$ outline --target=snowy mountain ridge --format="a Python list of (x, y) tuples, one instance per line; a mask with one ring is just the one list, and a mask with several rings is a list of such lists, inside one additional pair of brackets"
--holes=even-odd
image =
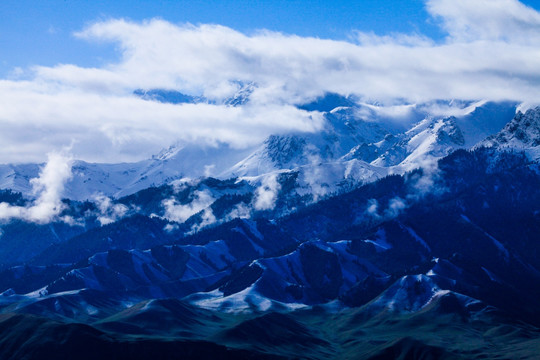
[[(333, 126), (331, 116), (352, 110), (342, 106), (326, 114), (329, 126), (319, 134), (279, 134), (239, 158), (256, 171), (231, 179), (187, 178), (164, 170), (220, 171), (229, 165), (212, 169), (201, 149), (173, 145), (123, 179), (138, 179), (137, 186), (154, 177), (182, 177), (117, 199), (102, 197), (91, 202), (67, 200), (52, 203), (62, 211), (49, 222), (34, 222), (19, 218), (1, 223), (0, 260), (0, 325), (10, 330), (3, 343), (17, 343), (11, 333), (28, 334), (27, 327), (37, 328), (35, 317), (62, 325), (78, 323), (97, 334), (116, 336), (184, 341), (203, 340), (234, 347), (252, 343), (269, 354), (280, 352), (286, 357), (333, 358), (336, 350), (352, 346), (342, 357), (374, 358), (396, 358), (395, 354), (433, 354), (437, 358), (456, 339), (472, 339), (464, 353), (462, 346), (448, 348), (448, 358), (495, 358), (494, 353), (514, 354), (517, 348), (522, 358), (536, 359), (540, 319), (538, 304), (540, 276), (538, 249), (540, 191), (538, 166), (524, 154), (498, 145), (520, 140), (518, 150), (536, 148), (537, 113), (519, 114), (492, 139), (504, 139), (492, 146), (467, 147), (474, 136), (459, 117), (427, 117), (403, 132), (388, 131), (363, 142), (348, 134), (346, 121)], [(0, 193), (3, 210), (39, 209), (48, 196), (32, 200), (5, 190)], [(37, 181), (27, 181), (32, 186), (45, 186), (52, 169), (50, 160)], [(472, 117), (474, 128), (495, 126)], [(89, 170), (76, 161), (71, 175)], [(331, 135), (342, 131), (344, 142), (335, 142)], [(119, 164), (116, 172), (134, 164)], [(28, 173), (22, 173), (14, 179), (21, 182)], [(424, 162), (433, 165), (411, 170)], [(355, 144), (349, 151), (341, 143)], [(358, 118), (351, 124), (364, 124)], [(224, 159), (230, 159), (223, 146)]]
[[(321, 131), (314, 133), (299, 133), (271, 135), (258, 148), (234, 149), (225, 144), (219, 144), (215, 147), (178, 144), (173, 145), (149, 159), (134, 163), (104, 164), (73, 161), (72, 176), (65, 185), (64, 197), (75, 200), (91, 199), (101, 195), (118, 198), (152, 186), (159, 186), (184, 178), (214, 177), (222, 179), (233, 178), (248, 179), (256, 185), (280, 172), (295, 171), (304, 179), (301, 192), (338, 193), (343, 185), (360, 184), (375, 180), (390, 173), (403, 173), (446, 155), (451, 151), (461, 148), (469, 148), (486, 137), (499, 131), (515, 111), (515, 104), (481, 102), (463, 109), (457, 116), (443, 117), (426, 114), (422, 120), (403, 132), (397, 131), (394, 125), (382, 120), (373, 119), (371, 110), (369, 119), (364, 117), (366, 106), (336, 95), (329, 95), (305, 106), (312, 111), (323, 111), (326, 124)], [(0, 188), (20, 192), (27, 196), (32, 196), (31, 179), (39, 176), (40, 166), (36, 164), (0, 165)], [(253, 84), (242, 87), (234, 101), (248, 101)], [(158, 93), (151, 96), (168, 96)], [(147, 91), (140, 96), (149, 96)], [(149, 101), (158, 101), (150, 96)]]

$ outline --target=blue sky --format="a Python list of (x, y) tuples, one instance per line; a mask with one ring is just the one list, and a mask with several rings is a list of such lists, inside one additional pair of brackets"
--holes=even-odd
[[(215, 145), (223, 142), (234, 147), (254, 147), (270, 134), (292, 131), (317, 131), (322, 125), (321, 115), (300, 110), (295, 106), (328, 92), (351, 95), (380, 112), (401, 119), (416, 104), (428, 104), (437, 100), (496, 101), (509, 100), (531, 105), (540, 103), (540, 1), (523, 0), (300, 1), (296, 0), (257, 1), (165, 1), (1, 0), (0, 5), (0, 120), (0, 162), (45, 161), (47, 153), (67, 148), (74, 157), (90, 161), (118, 162), (144, 159), (175, 142)], [(210, 104), (170, 105), (141, 99), (133, 95), (134, 89), (171, 89), (212, 99)], [(255, 84), (247, 105), (234, 108), (223, 105), (223, 101), (238, 92), (242, 83)], [(442, 116), (456, 109), (437, 109)]]
[[(233, 1), (215, 0), (194, 1), (189, 0), (14, 0), (1, 0), (0, 8), (0, 77), (5, 77), (15, 68), (36, 65), (52, 66), (59, 63), (75, 63), (82, 66), (98, 66), (116, 59), (119, 55), (113, 44), (83, 41), (72, 35), (91, 23), (112, 18), (123, 18), (138, 21), (157, 17), (175, 23), (208, 23), (224, 25), (246, 33), (261, 29), (265, 29), (303, 36), (311, 36), (333, 39), (348, 39), (353, 31), (373, 32), (379, 35), (395, 33), (413, 33), (422, 34), (439, 41), (446, 36), (426, 10), (424, 0), (336, 0), (265, 0), (237, 0)], [(540, 0), (521, 0), (523, 4), (540, 10)]]
[[(24, 68), (34, 65), (52, 66), (61, 63), (75, 63), (82, 66), (99, 66), (115, 60), (120, 56), (114, 44), (88, 41), (75, 38), (73, 34), (94, 22), (115, 18), (122, 18), (138, 21), (153, 18), (160, 18), (174, 23), (219, 24), (247, 33), (263, 29), (299, 35), (341, 40), (350, 38), (354, 31), (372, 32), (378, 35), (397, 33), (422, 34), (439, 41), (446, 35), (437, 25), (437, 21), (427, 13), (424, 0), (345, 0), (341, 1), (323, 0), (237, 0), (233, 1), (215, 0), (194, 1), (188, 0), (2, 0), (0, 7), (0, 77), (6, 77), (16, 68)], [(540, 10), (540, 0), (523, 0), (521, 3)]]
[[(14, 67), (25, 67), (38, 64), (50, 66), (60, 63), (74, 63), (84, 66), (98, 66), (113, 59), (118, 55), (111, 44), (86, 42), (71, 36), (74, 32), (79, 31), (90, 23), (111, 18), (125, 18), (133, 20), (140, 20), (158, 17), (174, 23), (210, 23), (224, 25), (246, 33), (259, 29), (265, 29), (303, 36), (312, 36), (334, 39), (347, 39), (353, 30), (372, 32), (380, 35), (398, 32), (403, 33), (422, 33), (438, 40), (444, 35), (428, 14), (422, 0), (391, 0), (387, 1), (373, 0), (354, 1), (302, 0), (239, 0), (235, 1), (211, 0), (200, 1), (188, 0), (117, 0), (113, 1), (93, 0), (1, 0), (0, 5), (0, 76), (7, 75)], [(538, 1), (523, 2), (538, 7)]]
[(57, 63), (75, 63), (86, 66), (96, 66), (115, 58), (114, 47), (82, 41), (73, 37), (72, 33), (79, 31), (89, 23), (110, 18), (125, 18), (137, 20), (159, 17), (174, 23), (217, 23), (248, 33), (262, 28), (305, 36), (314, 36), (337, 39), (346, 38), (353, 28), (384, 33), (393, 31), (408, 32), (417, 30), (437, 33), (436, 28), (425, 22), (427, 15), (420, 0), (406, 1), (388, 1), (382, 6), (380, 1), (301, 1), (295, 0), (257, 1), (250, 0), (232, 1), (195, 1), (189, 0), (167, 1), (151, 1), (129, 0), (108, 1), (54, 0), (5, 0), (0, 3), (0, 48), (2, 52), (0, 74), (5, 74), (16, 67), (24, 67), (37, 64), (53, 66)]

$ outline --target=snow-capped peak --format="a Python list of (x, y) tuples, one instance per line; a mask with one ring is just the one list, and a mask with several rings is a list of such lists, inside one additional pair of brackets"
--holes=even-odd
[(477, 147), (481, 146), (498, 148), (499, 149), (514, 149), (523, 151), (534, 161), (540, 160), (540, 107), (528, 110), (523, 114), (520, 110), (511, 121), (498, 133), (489, 137), (485, 140), (477, 145)]

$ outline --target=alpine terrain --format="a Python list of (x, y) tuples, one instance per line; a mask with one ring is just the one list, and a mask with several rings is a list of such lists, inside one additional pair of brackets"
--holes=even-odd
[[(133, 163), (94, 163), (65, 159), (65, 175), (58, 182), (50, 181), (52, 163), (63, 159), (50, 158), (48, 164), (0, 164), (0, 239), (0, 359), (65, 359), (72, 358), (159, 359), (178, 358), (201, 359), (353, 359), (537, 359), (540, 353), (540, 109), (512, 102), (468, 102), (446, 101), (400, 105), (403, 113), (398, 120), (381, 106), (331, 92), (296, 107), (323, 119), (321, 128), (312, 132), (292, 131), (273, 134), (254, 146), (237, 148), (224, 143), (201, 145), (178, 141), (149, 159)], [(212, 100), (163, 89), (138, 89), (131, 95), (146, 101), (171, 104), (212, 104)], [(247, 83), (232, 97), (219, 104), (230, 108), (249, 105), (255, 84)], [(443, 116), (440, 108), (453, 109)]]

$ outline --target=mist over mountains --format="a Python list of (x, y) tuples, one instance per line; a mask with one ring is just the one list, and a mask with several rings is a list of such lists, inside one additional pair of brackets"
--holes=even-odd
[[(133, 163), (103, 164), (74, 160), (67, 154), (50, 154), (47, 164), (9, 164), (0, 166), (0, 340), (3, 358), (47, 358), (43, 351), (65, 356), (79, 350), (82, 358), (115, 354), (116, 358), (145, 358), (150, 352), (168, 358), (181, 351), (189, 358), (301, 358), (493, 358), (510, 354), (532, 359), (539, 353), (540, 239), (540, 108), (523, 109), (517, 102), (470, 102), (442, 101), (400, 106), (399, 113), (331, 92), (297, 108), (321, 117), (320, 129), (312, 132), (294, 131), (274, 134), (246, 149), (221, 143), (214, 146), (174, 143), (148, 160)], [(178, 92), (155, 89), (134, 91), (145, 101), (176, 104), (211, 103), (209, 99), (189, 96)], [(222, 105), (233, 108), (248, 105), (254, 84), (248, 84)], [(26, 338), (27, 328), (38, 329), (43, 336)]]
[(539, 359), (540, 349), (540, 11), (532, 0), (312, 1), (227, 2), (161, 1), (80, 2), (17, 0), (0, 5), (0, 144), (0, 359)]

